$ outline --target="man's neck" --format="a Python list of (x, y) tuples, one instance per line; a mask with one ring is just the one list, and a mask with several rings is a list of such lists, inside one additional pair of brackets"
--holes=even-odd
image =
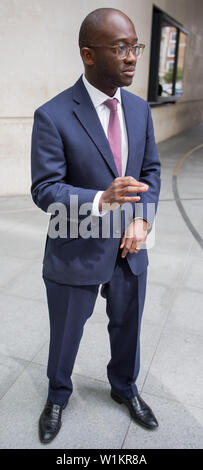
[(87, 77), (86, 73), (84, 73), (84, 75), (87, 81), (94, 87), (105, 94), (111, 97), (113, 97), (115, 94), (118, 88), (105, 88), (103, 85), (96, 82), (90, 77)]

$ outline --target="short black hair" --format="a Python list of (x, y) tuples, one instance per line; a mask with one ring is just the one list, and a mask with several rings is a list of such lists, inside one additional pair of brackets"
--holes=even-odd
[(116, 11), (120, 13), (125, 14), (123, 12), (115, 8), (105, 7), (107, 8), (99, 8), (91, 12), (86, 16), (81, 25), (79, 33), (79, 47), (81, 48), (89, 45), (92, 41), (93, 36), (96, 31), (97, 31), (100, 24), (104, 17), (105, 13), (112, 11)]

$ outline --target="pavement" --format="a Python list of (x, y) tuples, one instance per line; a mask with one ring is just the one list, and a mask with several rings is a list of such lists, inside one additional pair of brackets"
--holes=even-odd
[[(105, 368), (111, 357), (104, 300), (99, 294), (92, 317), (87, 321), (72, 375), (73, 391), (68, 404), (62, 415), (62, 428), (56, 438), (48, 445), (40, 444), (38, 437), (38, 419), (46, 401), (48, 382), (46, 373), (49, 339), (49, 323), (45, 289), (41, 276), (44, 247), (49, 217), (35, 206), (30, 196), (0, 197), (0, 325), (0, 448), (11, 449), (152, 449), (203, 448), (203, 255), (201, 242), (203, 238), (203, 144), (203, 123), (158, 144), (158, 149), (162, 166), (162, 185), (155, 229), (156, 239), (155, 246), (149, 250), (149, 260), (147, 292), (141, 331), (141, 368), (137, 383), (140, 394), (153, 410), (159, 422), (159, 429), (152, 431), (146, 430), (133, 422), (126, 407), (113, 401), (110, 396), (110, 387)], [(175, 192), (174, 177), (178, 185)]]

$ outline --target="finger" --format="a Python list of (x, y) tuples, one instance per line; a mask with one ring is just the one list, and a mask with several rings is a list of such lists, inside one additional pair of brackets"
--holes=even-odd
[(130, 186), (128, 185), (122, 188), (122, 193), (126, 193), (126, 194), (130, 193), (134, 193), (145, 192), (149, 189), (149, 186), (147, 185), (140, 185), (142, 186), (136, 185), (132, 185)]
[(119, 203), (122, 204), (126, 202), (137, 202), (141, 199), (140, 196), (124, 196), (119, 198)]
[(137, 242), (136, 238), (134, 238), (130, 248), (130, 252), (133, 253), (136, 251), (139, 251), (136, 249), (140, 247), (137, 246)]
[(125, 245), (122, 251), (121, 256), (122, 258), (126, 258), (125, 257), (128, 252), (128, 249), (126, 247)]
[(121, 248), (123, 248), (125, 243), (125, 235), (124, 233), (120, 247)]
[(125, 257), (129, 250), (129, 247), (127, 243), (128, 240), (126, 238), (125, 242), (121, 255), (123, 257)]
[(129, 251), (131, 247), (133, 240), (133, 238), (127, 238), (126, 236), (125, 243), (122, 253), (122, 257), (125, 257), (126, 255)]
[(132, 247), (131, 248), (129, 251), (131, 253), (138, 253), (139, 252), (141, 248), (140, 248), (136, 246)]
[(137, 180), (133, 177), (131, 176), (127, 176), (129, 177), (120, 177), (116, 179), (116, 182), (126, 186), (130, 185), (142, 187), (141, 186), (147, 185), (148, 184)]

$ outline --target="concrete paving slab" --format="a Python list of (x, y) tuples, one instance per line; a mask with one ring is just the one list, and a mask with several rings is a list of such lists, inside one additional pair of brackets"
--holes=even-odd
[[(191, 246), (191, 256), (193, 256), (197, 257), (201, 260), (203, 255), (201, 246), (200, 245), (194, 237), (193, 242)], [(203, 220), (201, 223), (201, 229), (199, 226), (199, 232), (200, 234), (203, 233)]]
[(156, 247), (149, 255), (148, 282), (154, 282), (166, 286), (170, 286), (170, 289), (178, 286), (180, 279), (182, 275), (182, 268), (184, 265), (187, 253), (173, 253), (173, 251), (170, 251), (170, 256), (168, 251), (159, 251)]
[(139, 426), (132, 420), (125, 440), (122, 449), (202, 449), (203, 445), (203, 410), (197, 407), (187, 405), (163, 398), (155, 397), (148, 393), (143, 393), (142, 396), (144, 400), (152, 409), (159, 423), (159, 427), (155, 430), (150, 431)]
[(187, 200), (182, 199), (181, 201), (183, 205), (185, 211), (187, 215), (190, 219), (193, 225), (200, 235), (203, 237), (203, 209), (202, 211), (203, 205), (203, 196), (201, 199), (197, 199)]
[(19, 209), (25, 210), (28, 209), (35, 209), (37, 212), (38, 210), (37, 206), (33, 203), (31, 195), (29, 193), (28, 195), (22, 194), (23, 195), (5, 196), (1, 196), (0, 199), (0, 203), (3, 203), (3, 205), (0, 205), (0, 210), (2, 211), (13, 210), (14, 208)]
[(1, 294), (0, 297), (0, 315), (1, 319), (0, 338), (0, 352), (6, 355), (32, 361), (33, 356), (37, 353), (47, 340), (49, 324), (46, 309), (42, 302), (33, 301), (17, 297)]
[(44, 445), (39, 442), (38, 433), (38, 420), (44, 406), (47, 395), (47, 385), (44, 379), (45, 372), (45, 368), (39, 365), (31, 364), (24, 372), (1, 400), (0, 405), (1, 420), (0, 427), (0, 448), (13, 449), (29, 449), (42, 448), (67, 449), (71, 448), (78, 449), (121, 448), (125, 436), (130, 422), (128, 410), (124, 413), (117, 407), (115, 402), (110, 398), (110, 387), (103, 382), (75, 375), (73, 379), (74, 394), (71, 395), (68, 405), (63, 413), (62, 420), (62, 428), (56, 438), (48, 445)]
[(42, 262), (37, 260), (32, 260), (34, 261), (29, 260), (29, 265), (27, 259), (27, 264), (25, 269), (9, 282), (4, 286), (4, 290), (5, 294), (7, 294), (35, 300), (46, 302), (46, 290), (44, 282), (42, 278)]
[(7, 231), (5, 232), (1, 231), (0, 236), (0, 256), (6, 256), (17, 257), (23, 259), (27, 259), (36, 260), (34, 259), (42, 260), (45, 244), (46, 239), (45, 232), (43, 228), (37, 231), (35, 234), (33, 230), (22, 229), (21, 224), (13, 230)]
[[(203, 151), (203, 147), (193, 153), (184, 161), (183, 166), (178, 174), (178, 183), (179, 193), (182, 198), (186, 198), (203, 197), (203, 190), (202, 186), (203, 170), (202, 165)], [(192, 174), (192, 179), (190, 178)]]
[(200, 256), (193, 256), (194, 251), (192, 247), (191, 249), (191, 253), (188, 257), (187, 263), (185, 264), (185, 268), (183, 272), (182, 279), (182, 284), (186, 287), (193, 290), (198, 291), (203, 294), (203, 257), (201, 252)]
[(202, 369), (203, 345), (202, 336), (180, 329), (165, 327), (156, 352), (150, 367), (150, 372), (147, 377), (143, 390), (144, 392), (153, 394), (157, 396), (179, 401), (186, 405), (197, 406), (203, 409), (203, 373)]
[(153, 323), (160, 327), (163, 327), (167, 317), (171, 301), (171, 297), (173, 294), (173, 289), (172, 287), (160, 284), (150, 281), (147, 282), (146, 297), (143, 315), (143, 320), (148, 320)]
[(0, 384), (0, 400), (3, 396), (14, 383), (18, 377), (29, 363), (29, 362), (16, 357), (17, 358), (10, 357), (0, 353), (0, 375), (1, 379)]
[(180, 254), (185, 252), (191, 245), (193, 240), (192, 241), (191, 233), (188, 229), (184, 221), (181, 216), (176, 204), (174, 201), (161, 201), (158, 209), (156, 225), (155, 236), (155, 248), (166, 253), (168, 249), (169, 251), (175, 253)]
[(20, 274), (25, 272), (28, 266), (30, 266), (30, 260), (26, 260), (16, 257), (7, 256), (1, 255), (0, 258), (0, 267), (1, 265), (0, 274), (0, 287), (4, 287), (5, 286), (11, 281), (17, 278)]
[(202, 313), (203, 297), (203, 292), (201, 293), (192, 290), (188, 288), (186, 289), (181, 288), (176, 294), (172, 308), (169, 315), (166, 323), (166, 327), (173, 328), (174, 330), (178, 329), (178, 330), (199, 335), (201, 335), (203, 340), (203, 317)]
[[(38, 211), (32, 208), (26, 207), (28, 208), (21, 208), (15, 207), (15, 201), (13, 201), (13, 208), (7, 209), (1, 206), (0, 207), (1, 226), (1, 230), (5, 232), (12, 230), (16, 228), (18, 230), (22, 228), (22, 232), (24, 230), (26, 233), (26, 230), (32, 228), (33, 232), (39, 231), (39, 227), (43, 226), (46, 228), (48, 221), (48, 215), (43, 212), (39, 210)], [(19, 224), (21, 226), (19, 229)]]

